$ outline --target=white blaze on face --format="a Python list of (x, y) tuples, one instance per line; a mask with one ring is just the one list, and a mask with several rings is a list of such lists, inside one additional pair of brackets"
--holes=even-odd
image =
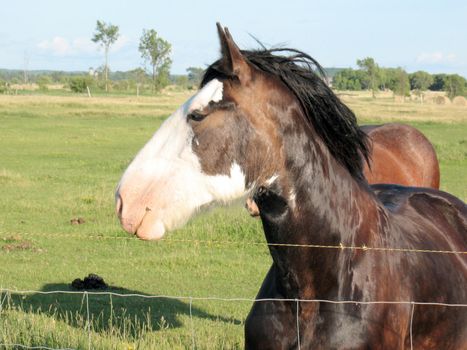
[(166, 231), (183, 225), (198, 208), (213, 201), (229, 201), (245, 195), (245, 176), (237, 163), (232, 163), (229, 175), (208, 176), (202, 172), (200, 162), (196, 154), (192, 151), (193, 131), (187, 120), (187, 114), (194, 110), (203, 109), (211, 101), (217, 102), (222, 99), (223, 84), (215, 78), (207, 84), (165, 121), (149, 141), (141, 150), (126, 170), (121, 179), (116, 191), (116, 208), (122, 225), (125, 230), (143, 239), (160, 239)]

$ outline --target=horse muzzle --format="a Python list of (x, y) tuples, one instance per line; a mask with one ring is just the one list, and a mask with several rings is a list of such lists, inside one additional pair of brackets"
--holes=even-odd
[(130, 212), (125, 207), (124, 199), (117, 190), (116, 197), (115, 209), (121, 225), (124, 230), (130, 234), (134, 235), (143, 240), (157, 240), (162, 238), (167, 230), (162, 220), (158, 219), (150, 207), (134, 209)]

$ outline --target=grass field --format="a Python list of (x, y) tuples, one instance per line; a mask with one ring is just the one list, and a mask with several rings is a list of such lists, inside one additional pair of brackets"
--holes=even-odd
[[(120, 229), (114, 213), (113, 198), (115, 185), (129, 161), (169, 114), (188, 97), (188, 92), (173, 92), (156, 97), (102, 97), (94, 98), (59, 96), (0, 96), (0, 286), (4, 288), (41, 291), (70, 290), (70, 282), (93, 272), (102, 276), (115, 292), (125, 294), (162, 295), (202, 297), (214, 296), (254, 298), (271, 261), (266, 246), (250, 244), (264, 241), (260, 221), (249, 218), (239, 202), (228, 208), (219, 208), (200, 215), (183, 228), (172, 233), (163, 242), (143, 242), (128, 236)], [(243, 322), (251, 306), (251, 302), (193, 301), (190, 313), (190, 300), (129, 298), (89, 295), (88, 300), (82, 295), (53, 294), (45, 295), (35, 293), (24, 295), (3, 292), (0, 298), (0, 344), (11, 344), (88, 349), (89, 341), (94, 349), (181, 349), (195, 347), (202, 349), (243, 348)], [(434, 144), (441, 162), (442, 188), (467, 200), (467, 107), (396, 103), (386, 95), (374, 100), (362, 93), (341, 96), (356, 113), (362, 123), (379, 123), (389, 121), (404, 121), (422, 130)], [(230, 244), (193, 243), (193, 240), (231, 241)], [(69, 221), (80, 216), (86, 221), (83, 225), (72, 225)], [(92, 332), (86, 332), (88, 304)]]

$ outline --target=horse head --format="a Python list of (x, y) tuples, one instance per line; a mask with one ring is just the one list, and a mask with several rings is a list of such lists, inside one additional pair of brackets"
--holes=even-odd
[(208, 68), (199, 91), (168, 118), (136, 156), (123, 174), (116, 191), (116, 210), (124, 230), (143, 239), (160, 239), (166, 232), (182, 225), (200, 208), (214, 202), (228, 202), (244, 196), (256, 186), (265, 183), (270, 184), (276, 180), (283, 162), (281, 155), (282, 144), (278, 132), (277, 123), (292, 125), (288, 119), (280, 120), (279, 115), (301, 108), (279, 79), (273, 79), (250, 63), (234, 42), (228, 30), (218, 26), (222, 57)]

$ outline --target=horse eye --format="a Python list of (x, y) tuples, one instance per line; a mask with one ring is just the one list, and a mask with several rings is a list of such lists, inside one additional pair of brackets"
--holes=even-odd
[(190, 119), (194, 121), (198, 121), (198, 122), (203, 120), (206, 116), (206, 114), (203, 114), (198, 111), (193, 111), (187, 115), (187, 118)]

